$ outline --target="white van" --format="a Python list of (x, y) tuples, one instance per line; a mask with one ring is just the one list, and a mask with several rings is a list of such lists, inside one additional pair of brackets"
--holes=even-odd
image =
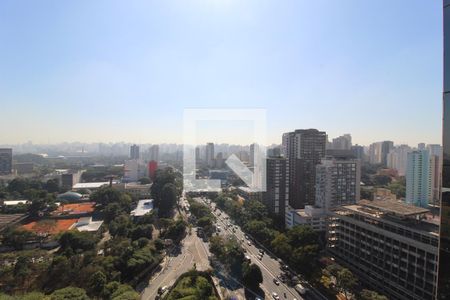
[(304, 285), (298, 284), (295, 286), (295, 290), (301, 295), (305, 295), (306, 293), (306, 289), (302, 286)]

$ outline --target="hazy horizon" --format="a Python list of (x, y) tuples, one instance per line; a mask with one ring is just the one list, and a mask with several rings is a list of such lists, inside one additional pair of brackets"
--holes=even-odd
[[(141, 1), (124, 2), (96, 1), (27, 2), (5, 1), (0, 3), (0, 95), (1, 99), (0, 144), (37, 143), (127, 141), (133, 143), (182, 143), (182, 115), (185, 108), (267, 108), (268, 144), (281, 142), (281, 134), (299, 128), (315, 128), (326, 131), (331, 138), (346, 133), (352, 134), (353, 142), (364, 145), (383, 140), (414, 145), (420, 142), (441, 144), (442, 94), (442, 8), (440, 2), (418, 1), (285, 1), (192, 0), (155, 2)], [(235, 134), (230, 133), (227, 142), (241, 142)]]

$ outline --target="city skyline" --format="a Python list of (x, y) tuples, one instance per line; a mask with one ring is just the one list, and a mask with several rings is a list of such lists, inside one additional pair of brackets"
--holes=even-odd
[(354, 143), (366, 145), (373, 141), (389, 140), (414, 145), (420, 142), (440, 143), (441, 92), (442, 88), (442, 15), (439, 3), (415, 1), (401, 2), (380, 1), (368, 3), (349, 1), (343, 3), (286, 1), (282, 3), (269, 1), (204, 1), (151, 3), (136, 1), (132, 5), (104, 2), (91, 3), (86, 10), (86, 2), (32, 3), (1, 2), (0, 7), (0, 87), (2, 94), (1, 143), (19, 143), (31, 140), (35, 143), (73, 141), (92, 142), (119, 141), (165, 143), (182, 141), (182, 115), (185, 108), (267, 108), (268, 143), (280, 143), (281, 134), (295, 128), (319, 128), (334, 137), (351, 131)]

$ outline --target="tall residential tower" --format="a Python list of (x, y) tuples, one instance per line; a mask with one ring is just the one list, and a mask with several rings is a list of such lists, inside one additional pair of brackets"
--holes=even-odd
[(325, 150), (327, 138), (325, 132), (314, 129), (300, 129), (293, 132), (284, 133), (282, 144), (283, 155), (287, 158), (289, 167), (289, 204), (292, 208), (297, 209), (303, 208), (307, 205), (312, 205), (315, 201), (315, 179), (316, 165), (320, 163), (321, 159), (325, 156)]

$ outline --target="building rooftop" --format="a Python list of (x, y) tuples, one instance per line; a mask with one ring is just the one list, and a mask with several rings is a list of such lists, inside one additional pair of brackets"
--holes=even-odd
[(397, 201), (392, 201), (384, 200), (386, 201), (378, 200), (371, 201), (369, 200), (362, 200), (358, 202), (359, 205), (375, 209), (385, 213), (392, 214), (401, 217), (411, 217), (424, 214), (429, 213), (429, 210), (424, 208), (418, 207), (401, 202)]
[(29, 200), (24, 200), (24, 199), (22, 200), (5, 200), (3, 201), (3, 205), (8, 206), (14, 206), (20, 204), (28, 204), (29, 202)]
[(153, 199), (145, 199), (143, 200), (139, 200), (137, 206), (134, 210), (131, 211), (130, 215), (135, 216), (142, 216), (149, 212), (153, 210)]
[(241, 187), (236, 187), (240, 190), (246, 193), (258, 193), (260, 192), (256, 191), (253, 189), (249, 187), (243, 186), (239, 186)]
[(92, 217), (82, 217), (84, 218), (80, 218), (76, 224), (75, 222), (75, 228), (79, 231), (84, 231), (93, 232), (98, 231), (100, 227), (103, 223), (103, 221), (94, 221), (93, 222)]
[(78, 183), (73, 186), (73, 189), (88, 189), (99, 188), (106, 185), (109, 185), (109, 182), (87, 182), (85, 183)]
[(422, 208), (395, 201), (384, 201), (376, 200), (372, 201), (366, 200), (362, 200), (357, 204), (344, 206), (335, 210), (338, 215), (342, 213), (346, 215), (345, 211), (349, 212), (353, 212), (367, 216), (400, 226), (407, 230), (414, 230), (426, 232), (436, 237), (438, 236), (439, 230), (439, 224), (433, 220), (430, 216), (429, 210)]
[(57, 198), (59, 200), (76, 201), (80, 200), (82, 197), (82, 195), (78, 193), (69, 191), (68, 192), (58, 195)]
[(0, 214), (0, 229), (2, 229), (7, 226), (11, 224), (14, 224), (20, 221), (27, 216), (24, 214)]

